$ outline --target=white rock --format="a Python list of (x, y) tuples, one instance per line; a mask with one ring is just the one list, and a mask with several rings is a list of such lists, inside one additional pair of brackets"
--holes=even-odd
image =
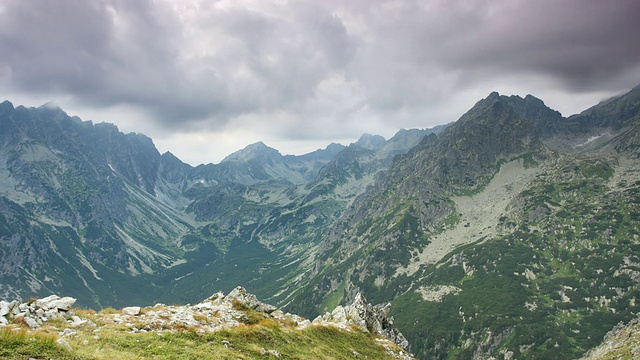
[(25, 322), (30, 328), (35, 329), (39, 328), (40, 326), (37, 321), (30, 317), (27, 316), (23, 318)]
[(69, 311), (73, 305), (76, 301), (76, 299), (74, 298), (68, 297), (64, 297), (49, 303), (49, 308), (52, 309), (56, 309), (64, 311)]
[(87, 322), (87, 320), (84, 320), (75, 315), (71, 317), (71, 319), (70, 326), (75, 327), (81, 326)]
[(10, 303), (4, 301), (0, 301), (0, 316), (4, 316), (9, 314), (11, 310), (10, 305), (9, 307)]
[(55, 295), (51, 295), (44, 298), (36, 300), (34, 303), (36, 306), (45, 310), (56, 309), (56, 308), (50, 306), (50, 302), (51, 304), (52, 302), (60, 299), (60, 297)]
[(141, 311), (141, 307), (137, 306), (133, 306), (129, 307), (126, 307), (122, 309), (122, 313), (126, 315), (135, 316), (139, 315)]
[(65, 340), (61, 338), (60, 338), (55, 342), (58, 344), (69, 351), (73, 351), (73, 350), (69, 343)]
[(280, 358), (281, 357), (281, 353), (277, 350), (267, 350), (267, 353), (276, 357), (276, 358)]
[(60, 332), (59, 331), (59, 336), (66, 336), (75, 335), (78, 333), (75, 330), (67, 328)]

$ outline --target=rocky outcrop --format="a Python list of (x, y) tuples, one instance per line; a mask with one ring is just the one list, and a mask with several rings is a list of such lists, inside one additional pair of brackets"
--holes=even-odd
[[(60, 337), (56, 342), (65, 348), (72, 349), (65, 338), (76, 336), (80, 326), (85, 325), (96, 327), (95, 331), (99, 332), (103, 327), (112, 325), (120, 331), (135, 333), (153, 332), (158, 333), (191, 330), (201, 333), (213, 332), (240, 326), (258, 324), (264, 320), (271, 322), (275, 321), (279, 326), (293, 330), (301, 330), (315, 326), (332, 326), (348, 331), (360, 330), (375, 335), (375, 342), (385, 349), (391, 359), (412, 360), (413, 356), (407, 351), (408, 345), (407, 341), (394, 325), (393, 319), (388, 316), (390, 304), (373, 306), (361, 295), (357, 296), (353, 304), (344, 307), (338, 306), (332, 313), (328, 313), (312, 322), (297, 315), (283, 312), (273, 306), (259, 301), (255, 295), (248, 293), (243, 287), (237, 287), (227, 295), (221, 292), (216, 293), (198, 304), (181, 306), (168, 306), (160, 303), (150, 307), (129, 306), (118, 311), (112, 309), (88, 316), (95, 320), (82, 319), (69, 310), (76, 300), (69, 297), (61, 298), (55, 295), (25, 303), (0, 301), (0, 326), (25, 324), (34, 329), (45, 329), (44, 322), (56, 318), (63, 319), (62, 326), (59, 322), (55, 325)], [(276, 350), (263, 349), (263, 355), (268, 354), (275, 357), (280, 357), (280, 352)]]
[(255, 295), (248, 293), (243, 287), (237, 287), (227, 295), (222, 292), (217, 292), (198, 304), (181, 306), (168, 306), (164, 304), (157, 304), (153, 306), (142, 308), (138, 306), (125, 307), (119, 312), (104, 314), (101, 320), (105, 322), (126, 326), (130, 325), (130, 331), (134, 333), (141, 332), (152, 332), (175, 331), (188, 328), (192, 328), (199, 332), (212, 332), (245, 324), (252, 324), (264, 319), (270, 318), (281, 324), (293, 325), (298, 330), (310, 325), (310, 321), (296, 315), (285, 313), (268, 304), (259, 301)]
[(635, 359), (640, 358), (640, 318), (636, 318), (627, 324), (620, 323), (609, 332), (605, 336), (602, 342), (599, 346), (588, 351), (581, 359), (586, 360), (617, 359)]
[(382, 305), (370, 305), (362, 294), (358, 293), (355, 298), (354, 302), (350, 305), (337, 307), (330, 313), (328, 312), (317, 318), (311, 323), (315, 325), (334, 325), (346, 329), (352, 326), (356, 326), (366, 332), (376, 335), (388, 338), (401, 348), (409, 351), (409, 345), (407, 340), (395, 325), (394, 318), (389, 316), (391, 304), (389, 303)]
[[(241, 303), (251, 309), (269, 314), (273, 313), (277, 309), (274, 306), (260, 302), (255, 295), (248, 293), (243, 287), (237, 287), (229, 293), (226, 298), (231, 301), (236, 301)], [(224, 294), (220, 292), (214, 295), (218, 297), (224, 297)]]
[(55, 295), (51, 295), (42, 299), (38, 299), (34, 301), (24, 302), (20, 302), (16, 300), (10, 302), (4, 301), (0, 301), (0, 326), (7, 325), (10, 320), (17, 321), (21, 321), (33, 329), (39, 328), (43, 323), (55, 318), (65, 318), (76, 300), (70, 297), (65, 297), (61, 298)]

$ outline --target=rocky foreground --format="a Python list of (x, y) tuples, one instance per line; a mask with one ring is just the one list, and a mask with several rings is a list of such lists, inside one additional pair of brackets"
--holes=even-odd
[(640, 318), (636, 318), (627, 324), (620, 323), (605, 336), (601, 345), (591, 350), (583, 356), (582, 360), (598, 360), (621, 359), (640, 359)]
[[(26, 302), (12, 301), (0, 301), (0, 327), (6, 327), (16, 331), (21, 328), (34, 333), (46, 330), (49, 335), (55, 329), (56, 343), (70, 352), (88, 344), (93, 340), (99, 340), (102, 332), (111, 332), (136, 334), (155, 333), (159, 336), (181, 332), (192, 332), (198, 334), (207, 334), (267, 323), (289, 332), (302, 332), (306, 329), (326, 327), (349, 333), (353, 332), (366, 333), (379, 346), (383, 348), (387, 358), (400, 359), (414, 359), (408, 350), (408, 342), (395, 325), (393, 318), (388, 316), (390, 304), (373, 306), (361, 295), (357, 296), (353, 304), (346, 306), (339, 306), (330, 313), (325, 314), (312, 321), (293, 314), (285, 313), (271, 305), (263, 303), (243, 288), (238, 287), (226, 295), (220, 291), (196, 305), (172, 306), (161, 304), (143, 308), (136, 306), (126, 307), (120, 310), (106, 309), (98, 313), (90, 311), (72, 309), (75, 299), (68, 297), (51, 296)], [(257, 352), (265, 357), (288, 358), (277, 347), (271, 348), (260, 347)], [(360, 354), (357, 350), (351, 348), (347, 358), (358, 358)], [(227, 348), (235, 346), (229, 340), (222, 340), (221, 344)]]

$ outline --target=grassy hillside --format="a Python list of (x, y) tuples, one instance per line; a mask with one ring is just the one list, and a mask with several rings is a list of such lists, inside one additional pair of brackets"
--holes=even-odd
[[(410, 360), (414, 358), (388, 338), (358, 322), (364, 319), (355, 314), (350, 322), (349, 316), (338, 319), (319, 319), (313, 323), (296, 315), (286, 314), (272, 306), (261, 302), (242, 288), (236, 288), (230, 294), (217, 293), (196, 305), (172, 306), (157, 304), (151, 308), (127, 307), (120, 310), (108, 308), (101, 311), (68, 309), (75, 300), (71, 298), (35, 299), (25, 303), (0, 302), (0, 310), (4, 315), (0, 319), (0, 358), (5, 359), (159, 359), (267, 359), (272, 358), (295, 359), (397, 359)], [(364, 302), (357, 305), (364, 309), (370, 305)]]

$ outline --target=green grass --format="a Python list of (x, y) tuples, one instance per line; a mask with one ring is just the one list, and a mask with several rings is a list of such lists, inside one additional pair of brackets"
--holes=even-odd
[(88, 326), (73, 329), (78, 333), (64, 338), (74, 350), (68, 351), (56, 343), (61, 324), (45, 325), (41, 330), (35, 331), (15, 330), (14, 324), (0, 330), (0, 359), (94, 359), (99, 360), (130, 359), (267, 359), (276, 357), (273, 353), (278, 352), (281, 359), (354, 359), (357, 352), (358, 358), (375, 359), (385, 359), (389, 356), (373, 336), (358, 329), (344, 330), (328, 326), (310, 326), (303, 330), (298, 330), (290, 325), (281, 325), (274, 320), (262, 316), (237, 327), (211, 332), (200, 332), (194, 327), (183, 328), (176, 331), (137, 333), (131, 333), (128, 327), (101, 322), (95, 312), (78, 310), (77, 314), (84, 318), (90, 318), (97, 323), (98, 329)]
[(327, 311), (331, 311), (337, 307), (345, 294), (346, 282), (347, 281), (343, 281), (340, 285), (335, 291), (328, 295), (326, 297), (320, 306), (320, 309)]
[(84, 357), (71, 353), (56, 343), (57, 338), (55, 335), (44, 333), (27, 333), (25, 330), (15, 329), (11, 327), (0, 328), (0, 359), (24, 359), (28, 358), (47, 359), (84, 359)]

